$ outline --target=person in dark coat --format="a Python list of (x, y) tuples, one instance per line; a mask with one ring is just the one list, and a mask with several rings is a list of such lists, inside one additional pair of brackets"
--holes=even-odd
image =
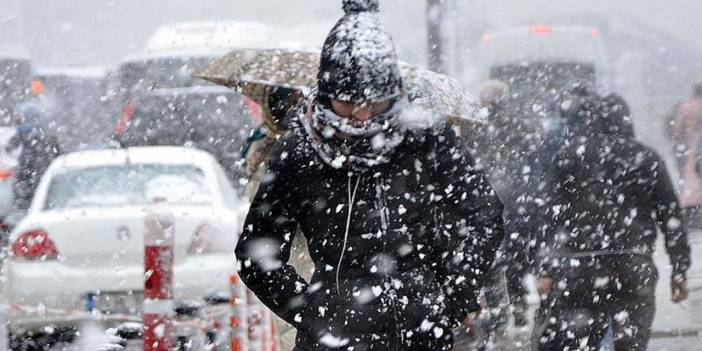
[(35, 104), (28, 102), (18, 106), (15, 112), (15, 117), (17, 124), (16, 133), (7, 145), (10, 150), (21, 146), (16, 173), (15, 181), (13, 185), (14, 199), (14, 208), (22, 210), (28, 209), (41, 177), (54, 159), (60, 155), (61, 151), (57, 138), (49, 133), (41, 124), (41, 109)]
[(503, 218), (504, 222), (505, 236), (495, 263), (489, 275), (484, 291), (487, 307), (480, 315), (490, 337), (500, 338), (506, 334), (508, 322), (508, 306), (512, 310), (515, 326), (522, 327), (527, 325), (525, 296), (527, 292), (523, 284), (523, 279), (527, 272), (528, 265), (526, 256), (529, 236), (527, 217), (524, 209), (528, 191), (525, 180), (531, 174), (523, 174), (529, 152), (527, 139), (528, 129), (522, 116), (511, 108), (509, 87), (503, 82), (496, 80), (489, 80), (482, 84), (480, 91), (480, 104), (487, 112), (487, 120), (485, 124), (466, 131), (475, 135), (465, 135), (464, 140), (474, 140), (474, 144), (467, 143), (469, 153), (475, 156), (478, 168), (483, 169), (495, 191), (504, 204)]
[[(393, 42), (379, 21), (377, 1), (344, 0), (344, 15), (330, 32), (322, 51), (317, 91), (296, 109), (291, 128), (274, 146), (268, 170), (253, 201), (236, 249), (241, 278), (265, 305), (298, 330), (295, 350), (452, 350), (452, 328), (459, 326), (468, 315), (479, 308), (476, 300), (484, 274), (490, 267), (503, 236), (501, 215), (502, 206), (483, 174), (475, 169), (470, 158), (461, 152), (461, 142), (451, 128), (412, 129), (402, 122), (408, 108)], [(311, 281), (304, 280), (288, 263), (291, 246), (298, 226), (304, 234), (315, 269)]]
[(671, 287), (674, 303), (687, 298), (686, 273), (690, 265), (690, 247), (681, 219), (680, 206), (664, 163), (658, 154), (635, 140), (627, 105), (621, 97), (614, 95), (603, 98), (591, 94), (580, 96), (568, 119), (572, 128), (571, 137), (557, 154), (548, 184), (550, 196), (548, 217), (551, 223), (542, 241), (549, 250), (542, 262), (538, 286), (544, 300), (537, 316), (533, 348), (541, 350), (581, 349), (598, 350), (608, 327), (614, 330), (615, 350), (646, 350), (655, 311), (655, 290), (658, 274), (652, 258), (658, 229), (665, 234), (666, 249), (672, 265)]

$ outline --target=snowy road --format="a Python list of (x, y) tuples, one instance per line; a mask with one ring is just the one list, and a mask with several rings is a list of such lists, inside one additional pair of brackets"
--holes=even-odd
[(702, 350), (702, 336), (695, 337), (688, 337), (666, 338), (654, 339), (650, 341), (649, 348), (650, 351), (685, 351)]

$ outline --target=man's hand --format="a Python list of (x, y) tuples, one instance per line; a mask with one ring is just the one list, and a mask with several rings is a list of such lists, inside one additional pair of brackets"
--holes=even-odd
[(464, 331), (468, 333), (469, 334), (474, 334), (475, 332), (476, 321), (480, 313), (481, 312), (470, 312), (466, 317), (461, 325), (453, 329), (456, 331)]
[(687, 299), (689, 293), (686, 280), (682, 280), (672, 279), (671, 282), (671, 294), (672, 298), (671, 299), (673, 303), (678, 303)]
[(540, 277), (537, 283), (537, 290), (542, 297), (543, 298), (544, 298), (549, 295), (549, 294), (553, 287), (554, 281), (552, 278), (548, 277)]

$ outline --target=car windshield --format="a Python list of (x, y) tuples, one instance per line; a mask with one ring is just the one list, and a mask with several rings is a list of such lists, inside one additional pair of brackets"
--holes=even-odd
[(203, 85), (209, 85), (206, 81), (192, 77), (192, 73), (209, 62), (210, 57), (164, 57), (124, 63), (119, 69), (120, 81), (122, 87), (128, 90), (143, 90), (187, 87)]
[(204, 173), (198, 167), (186, 165), (133, 164), (129, 165), (91, 167), (76, 169), (69, 169), (53, 176), (44, 206), (44, 210), (56, 210), (72, 208), (99, 207), (116, 207), (140, 205), (145, 205), (151, 203), (157, 198), (165, 198), (170, 204), (204, 205), (210, 205), (212, 196), (206, 183)]

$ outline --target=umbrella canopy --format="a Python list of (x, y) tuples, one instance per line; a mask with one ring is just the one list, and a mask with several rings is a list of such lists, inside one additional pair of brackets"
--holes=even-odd
[[(264, 111), (269, 111), (268, 97), (273, 90), (280, 87), (300, 91), (295, 96), (302, 97), (304, 93), (316, 85), (320, 53), (285, 49), (239, 49), (230, 52), (223, 57), (214, 60), (204, 67), (196, 71), (193, 76), (236, 89), (262, 106)], [(405, 87), (410, 103), (431, 111), (459, 123), (470, 124), (481, 121), (478, 105), (472, 97), (466, 93), (457, 81), (444, 75), (404, 63), (400, 63)]]

